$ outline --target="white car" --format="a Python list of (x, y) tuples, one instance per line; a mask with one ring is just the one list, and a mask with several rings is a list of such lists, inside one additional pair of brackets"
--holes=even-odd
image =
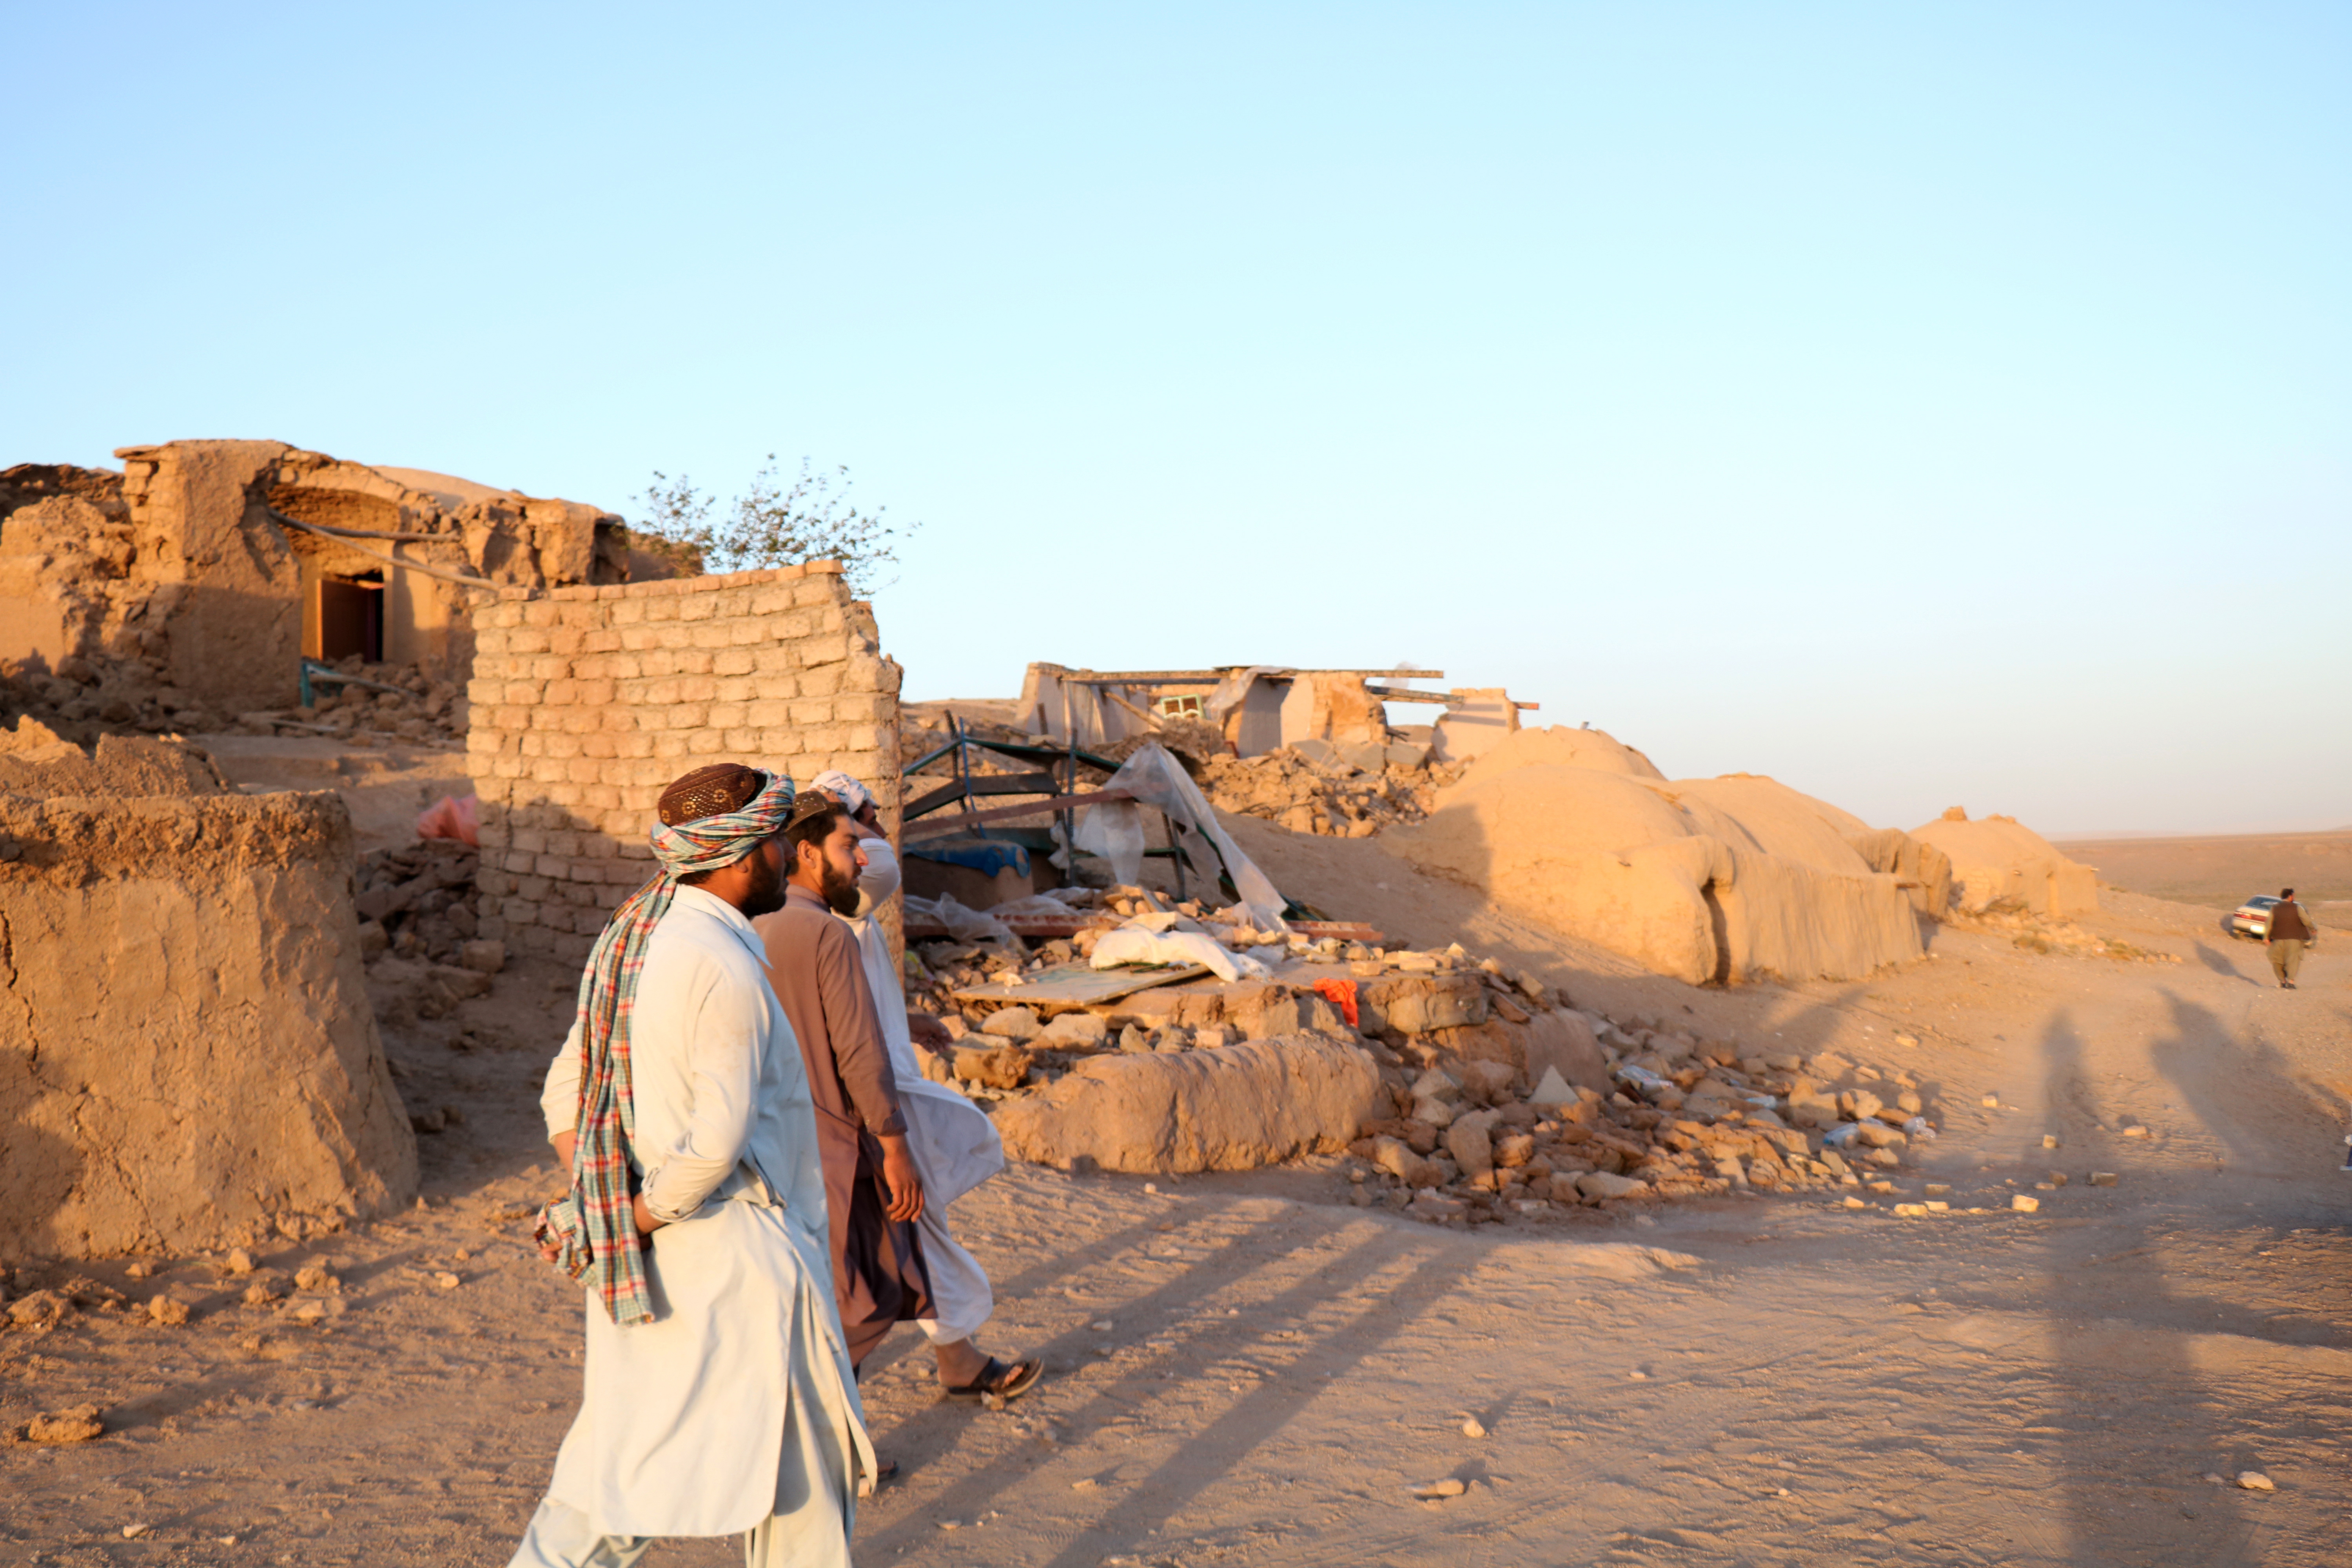
[(2266, 941), (2269, 933), (2271, 910), (2283, 901), (2277, 897), (2258, 895), (2250, 899), (2231, 914), (2229, 924), (2233, 937), (2245, 937)]

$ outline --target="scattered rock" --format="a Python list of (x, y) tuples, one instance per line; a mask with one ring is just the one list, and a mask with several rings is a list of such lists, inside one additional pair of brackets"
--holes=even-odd
[(146, 1309), (148, 1316), (158, 1325), (179, 1326), (186, 1324), (190, 1321), (191, 1313), (188, 1304), (160, 1292), (150, 1299)]
[(1448, 1151), (1464, 1174), (1475, 1178), (1486, 1175), (1495, 1169), (1490, 1130), (1496, 1117), (1493, 1111), (1480, 1111), (1456, 1118), (1445, 1130), (1445, 1141)]
[(224, 1271), (230, 1276), (241, 1277), (252, 1274), (257, 1265), (250, 1252), (243, 1247), (233, 1247), (228, 1252), (224, 1261)]
[(2118, 1181), (2117, 1173), (2113, 1172), (2101, 1172), (2094, 1171), (2089, 1176), (2090, 1184), (2094, 1186), (2111, 1187), (2116, 1185)]
[(2022, 1213), (2034, 1213), (2039, 1211), (2040, 1200), (2032, 1196), (2021, 1194), (2012, 1196), (2010, 1205), (2012, 1211)]
[(1005, 1044), (990, 1048), (959, 1045), (951, 1050), (954, 1076), (998, 1089), (1015, 1089), (1024, 1084), (1032, 1066), (1028, 1053), (1016, 1044)]
[(1465, 1417), (1460, 1429), (1465, 1436), (1474, 1439), (1485, 1438), (1488, 1434), (1487, 1429), (1475, 1415)]
[(104, 1427), (96, 1405), (84, 1405), (62, 1411), (37, 1415), (25, 1430), (26, 1441), (42, 1445), (63, 1445), (92, 1440), (103, 1435)]
[(2242, 1489), (2266, 1492), (2275, 1491), (2274, 1482), (2262, 1471), (2249, 1469), (2239, 1473), (2234, 1483)]
[(1449, 1499), (1462, 1496), (1468, 1490), (1467, 1483), (1460, 1479), (1449, 1478), (1419, 1484), (1412, 1488), (1412, 1494), (1415, 1499), (1427, 1501)]
[(1062, 1013), (1050, 1021), (1032, 1043), (1039, 1048), (1084, 1051), (1100, 1048), (1108, 1038), (1108, 1023), (1102, 1016), (1080, 1011)]
[(462, 1282), (459, 1276), (452, 1272), (439, 1271), (432, 1277), (436, 1288), (443, 1290), (451, 1290), (459, 1288)]
[(492, 938), (466, 941), (458, 948), (458, 966), (490, 976), (500, 973), (506, 965), (507, 954), (503, 942)]
[(1001, 1009), (989, 1015), (982, 1026), (981, 1033), (1018, 1043), (1028, 1041), (1043, 1032), (1043, 1026), (1034, 1011), (1027, 1006), (1013, 1006)]
[(1583, 1173), (1576, 1177), (1577, 1190), (1586, 1197), (1596, 1201), (1621, 1198), (1649, 1192), (1648, 1184), (1641, 1180), (1601, 1171)]
[(297, 1289), (308, 1292), (341, 1293), (341, 1286), (340, 1279), (324, 1265), (313, 1263), (298, 1270), (294, 1282)]
[(62, 1320), (72, 1309), (72, 1302), (60, 1292), (49, 1289), (33, 1291), (8, 1304), (7, 1311), (10, 1323), (16, 1328), (47, 1328)]

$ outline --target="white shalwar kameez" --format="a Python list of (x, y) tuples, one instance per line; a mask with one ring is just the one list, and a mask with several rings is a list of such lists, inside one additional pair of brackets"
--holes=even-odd
[[(746, 1534), (746, 1561), (756, 1568), (846, 1566), (859, 1486), (876, 1466), (834, 1300), (823, 1176), (805, 1071), (788, 1023), (765, 978), (761, 943), (737, 909), (698, 887), (683, 886), (648, 941), (630, 1020), (634, 1150), (646, 1205), (666, 1223), (652, 1234), (647, 1267), (656, 1315), (653, 1322), (618, 1328), (594, 1297), (586, 1300), (585, 1389), (582, 1407), (561, 1447), (548, 1494), (512, 1562), (520, 1568), (633, 1563), (653, 1536)], [(576, 1038), (551, 1065), (541, 1103), (551, 1134), (574, 1130), (580, 1083)]]
[(867, 864), (860, 874), (858, 914), (844, 920), (856, 936), (892, 1065), (894, 1080), (908, 1126), (908, 1147), (925, 1187), (926, 1204), (918, 1225), (925, 1269), (937, 1317), (917, 1321), (917, 1326), (933, 1344), (952, 1343), (971, 1338), (992, 1313), (992, 1289), (980, 1262), (954, 1238), (949, 1225), (949, 1205), (1004, 1168), (1001, 1138), (988, 1116), (954, 1089), (924, 1078), (911, 1042), (904, 995), (904, 981), (874, 910), (898, 889), (901, 874), (895, 852), (886, 838), (861, 839)]

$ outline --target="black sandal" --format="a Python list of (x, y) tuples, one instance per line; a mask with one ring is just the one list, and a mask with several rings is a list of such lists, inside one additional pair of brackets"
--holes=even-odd
[(1043, 1361), (1033, 1357), (1009, 1365), (990, 1355), (979, 1376), (970, 1384), (944, 1388), (946, 1398), (968, 1402), (1008, 1402), (1029, 1391), (1042, 1379)]

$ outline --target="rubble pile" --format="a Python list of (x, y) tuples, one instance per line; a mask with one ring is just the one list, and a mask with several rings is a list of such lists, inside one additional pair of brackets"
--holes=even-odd
[[(1907, 1147), (1934, 1136), (1923, 1094), (1908, 1074), (1858, 1066), (1841, 1057), (1745, 1052), (1736, 1040), (1698, 1038), (1647, 1017), (1620, 1020), (1572, 1008), (1539, 979), (1462, 950), (1413, 951), (1256, 930), (1190, 904), (1172, 907), (1224, 944), (1270, 965), (1270, 977), (1167, 984), (1087, 1006), (956, 998), (991, 982), (1015, 994), (1029, 975), (1072, 962), (1122, 922), (1163, 912), (1140, 889), (1095, 893), (1076, 937), (1040, 942), (925, 942), (908, 954), (909, 1005), (939, 1016), (952, 1043), (929, 1054), (925, 1071), (997, 1108), (1001, 1128), (1016, 1156), (1073, 1166), (1144, 1170), (1235, 1168), (1230, 1154), (1209, 1148), (1189, 1164), (1169, 1152), (1223, 1104), (1262, 1097), (1272, 1084), (1296, 1095), (1304, 1053), (1349, 1047), (1379, 1073), (1370, 1112), (1340, 1138), (1351, 1199), (1440, 1222), (1486, 1223), (1601, 1205), (1733, 1192), (1883, 1191)], [(1102, 1122), (1139, 1100), (1146, 1079), (1164, 1082), (1174, 1103), (1106, 1141)], [(1288, 1154), (1313, 1151), (1319, 1134), (1294, 1129)], [(1229, 1064), (1234, 1080), (1221, 1094), (1206, 1073)], [(1118, 1058), (1158, 1059), (1158, 1068), (1107, 1067)]]
[(2013, 900), (2003, 900), (1986, 909), (1947, 915), (1947, 922), (1959, 928), (2008, 937), (2016, 948), (2036, 954), (2108, 959), (2120, 962), (2179, 964), (2185, 962), (2180, 955), (2157, 952), (2120, 940), (2097, 936), (2069, 921), (2050, 919)]
[(1737, 1044), (1586, 1016), (1611, 1062), (1609, 1090), (1552, 1079), (1524, 1089), (1502, 1063), (1477, 1059), (1433, 1063), (1396, 1089), (1400, 1115), (1372, 1127), (1349, 1149), (1357, 1163), (1348, 1173), (1359, 1205), (1382, 1204), (1429, 1219), (1477, 1223), (1618, 1202), (1751, 1191), (1798, 1192), (1854, 1188), (1885, 1193), (1909, 1144), (1934, 1137), (1922, 1096), (1906, 1073), (1884, 1079), (1833, 1057), (1742, 1056)]
[(401, 848), (374, 850), (360, 857), (356, 866), (354, 908), (360, 919), (362, 950), (371, 957), (388, 950), (394, 957), (454, 962), (478, 932), (478, 894), (475, 884), (479, 851), (457, 840), (424, 838)]
[(1248, 758), (1219, 753), (1199, 763), (1195, 778), (1217, 809), (1267, 820), (1293, 832), (1348, 837), (1368, 837), (1389, 826), (1423, 821), (1433, 807), (1437, 792), (1458, 778), (1465, 765), (1423, 762), (1420, 747), (1356, 748), (1368, 755), (1351, 761), (1340, 749), (1318, 744), (1312, 748), (1287, 748)]
[(434, 679), (416, 668), (369, 663), (352, 656), (336, 663), (333, 669), (371, 684), (336, 683), (314, 676), (314, 705), (238, 714), (236, 728), (253, 734), (323, 735), (359, 748), (394, 742), (445, 748), (462, 748), (466, 742), (468, 706), (463, 685)]

